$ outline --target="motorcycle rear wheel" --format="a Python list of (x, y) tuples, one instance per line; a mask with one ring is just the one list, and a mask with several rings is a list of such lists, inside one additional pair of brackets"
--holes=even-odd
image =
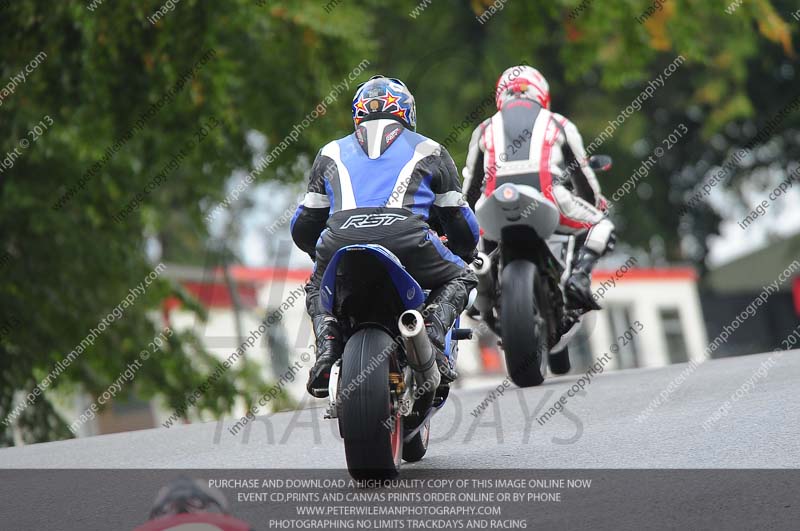
[(500, 327), (502, 334), (502, 343), (509, 377), (518, 387), (528, 387), (540, 385), (544, 380), (547, 364), (547, 342), (544, 320), (540, 314), (536, 293), (536, 287), (538, 272), (535, 264), (526, 260), (515, 260), (503, 267), (500, 303)]
[(343, 437), (348, 470), (353, 479), (390, 479), (396, 477), (399, 471), (403, 446), (402, 418), (393, 403), (389, 377), (390, 359), (396, 348), (392, 339), (384, 330), (376, 328), (367, 328), (357, 331), (348, 341), (343, 352), (339, 397), (340, 430)]

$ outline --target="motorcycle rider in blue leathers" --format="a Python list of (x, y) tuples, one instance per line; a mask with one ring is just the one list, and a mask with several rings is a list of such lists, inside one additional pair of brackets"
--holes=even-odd
[[(426, 330), (436, 352), (436, 361), (445, 385), (458, 376), (444, 352), (446, 333), (467, 305), (470, 293), (477, 284), (477, 277), (466, 264), (472, 260), (479, 235), (478, 224), (472, 211), (463, 198), (456, 166), (448, 151), (438, 143), (415, 132), (416, 116), (414, 97), (403, 82), (393, 78), (374, 76), (357, 88), (352, 107), (355, 132), (325, 145), (318, 153), (311, 169), (307, 192), (291, 221), (291, 234), (296, 245), (315, 260), (314, 271), (306, 287), (306, 303), (316, 336), (316, 362), (310, 371), (307, 388), (311, 395), (320, 398), (327, 396), (331, 368), (343, 353), (343, 340), (340, 325), (320, 304), (320, 284), (327, 265), (336, 251), (348, 245), (368, 243), (382, 245), (395, 255), (424, 289), (431, 290), (424, 311)], [(439, 239), (439, 233), (447, 237), (447, 247)]]

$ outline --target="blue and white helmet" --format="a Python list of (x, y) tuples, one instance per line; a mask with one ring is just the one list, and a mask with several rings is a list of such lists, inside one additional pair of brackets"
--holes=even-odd
[(358, 87), (354, 96), (352, 106), (352, 113), (355, 127), (367, 119), (384, 118), (394, 118), (402, 122), (404, 126), (412, 130), (416, 129), (416, 116), (415, 99), (405, 84), (396, 78), (388, 78), (377, 74)]

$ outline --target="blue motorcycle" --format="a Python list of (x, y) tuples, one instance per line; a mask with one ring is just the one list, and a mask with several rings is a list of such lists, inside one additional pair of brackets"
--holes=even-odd
[[(343, 439), (349, 473), (356, 479), (392, 478), (398, 475), (401, 460), (413, 462), (421, 460), (428, 448), (431, 418), (446, 402), (449, 387), (441, 385), (433, 349), (425, 330), (423, 309), (427, 294), (391, 252), (379, 245), (362, 244), (344, 247), (334, 255), (324, 273), (320, 293), (322, 306), (339, 320), (345, 341), (343, 356), (332, 368), (329, 385), (329, 406), (324, 417), (338, 419), (339, 433)], [(452, 366), (456, 364), (458, 340), (471, 338), (471, 330), (459, 328), (458, 319), (447, 335), (445, 352)]]

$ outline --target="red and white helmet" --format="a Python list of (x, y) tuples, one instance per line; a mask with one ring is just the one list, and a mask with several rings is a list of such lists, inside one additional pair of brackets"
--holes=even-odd
[(526, 65), (518, 65), (506, 69), (499, 78), (496, 87), (496, 104), (499, 111), (508, 100), (515, 98), (522, 98), (537, 101), (546, 109), (550, 109), (550, 100), (549, 85), (547, 81), (537, 69)]

